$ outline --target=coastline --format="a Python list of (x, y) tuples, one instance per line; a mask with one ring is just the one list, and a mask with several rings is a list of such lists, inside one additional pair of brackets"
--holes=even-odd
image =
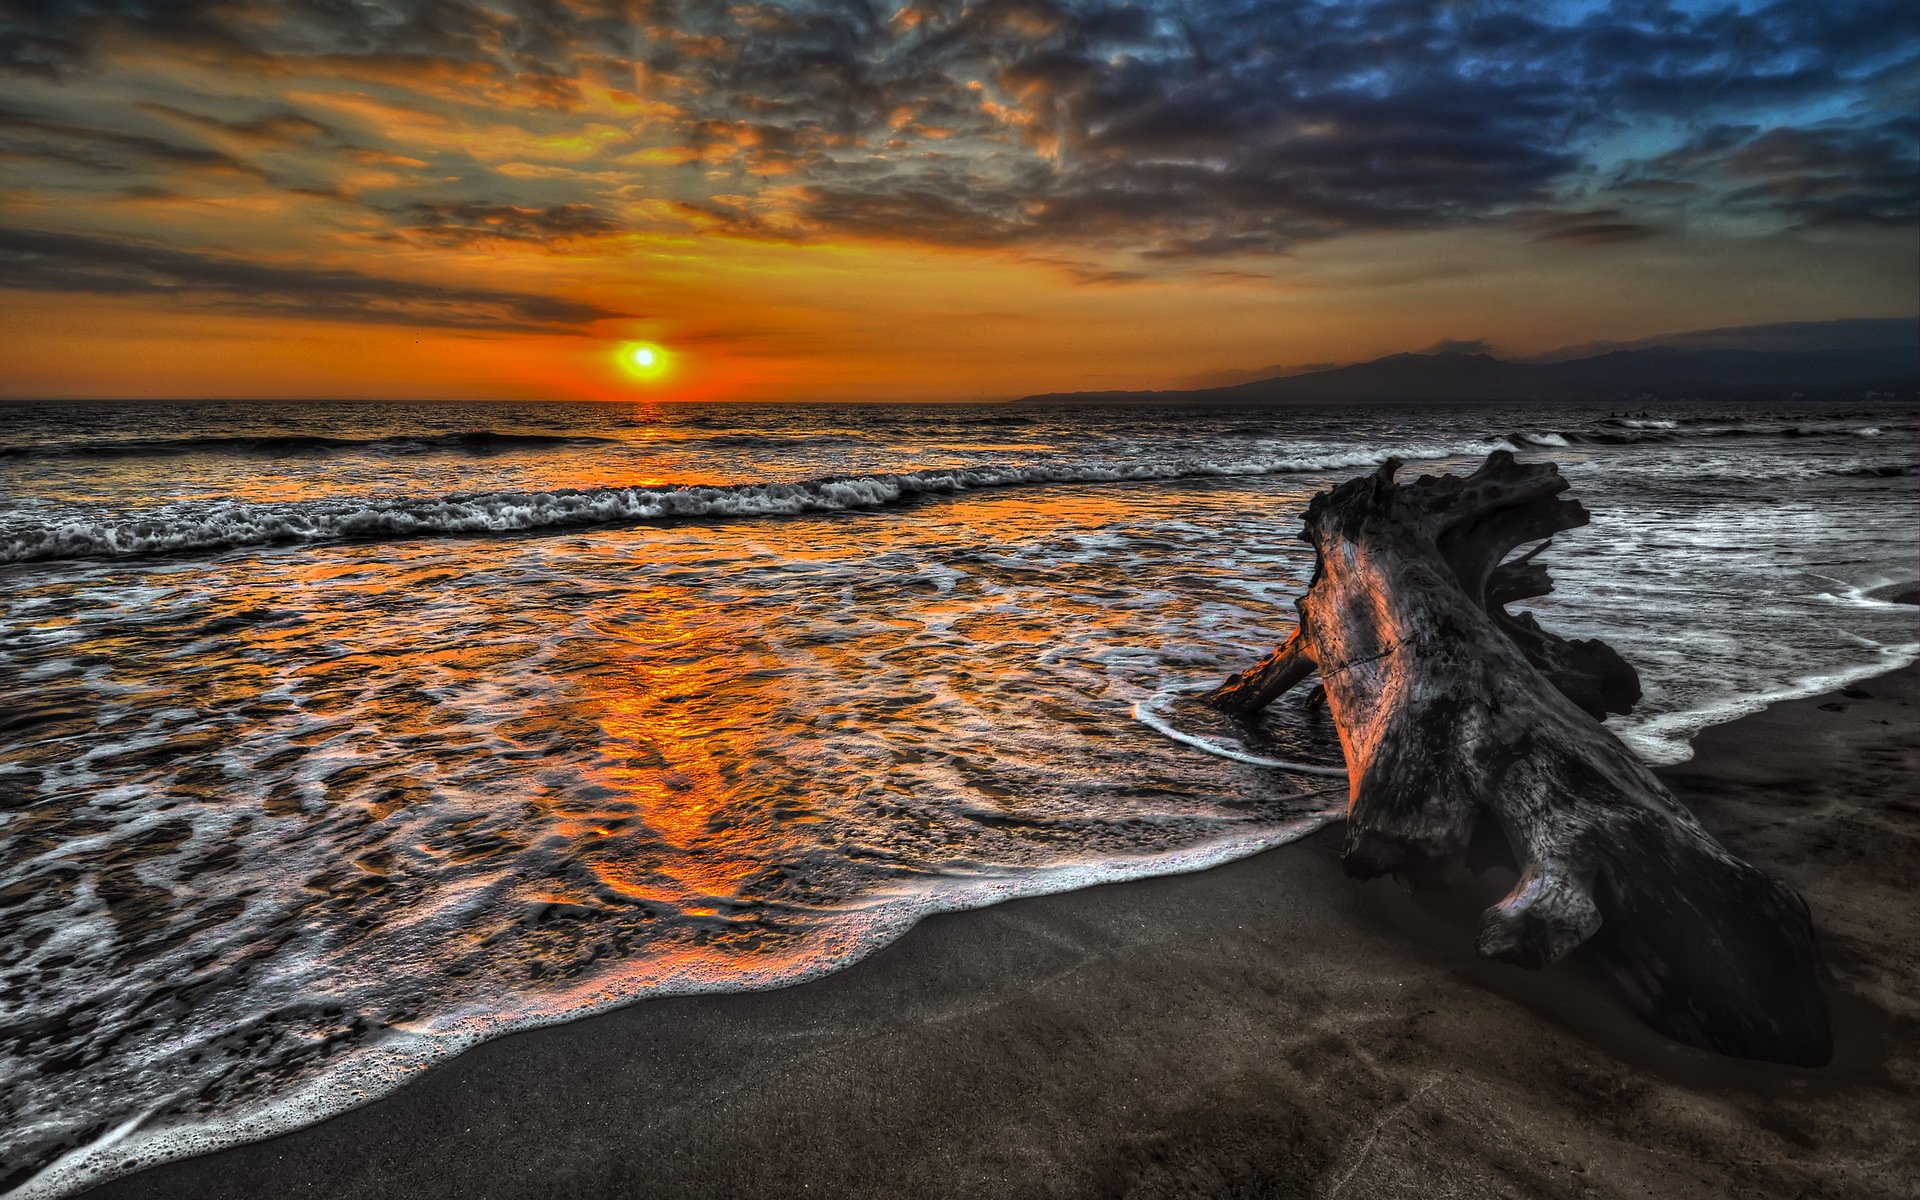
[(1837, 1060), (1817, 1072), (1737, 1062), (1676, 1046), (1645, 1029), (1577, 962), (1541, 974), (1475, 961), (1470, 950), (1477, 899), (1467, 887), (1414, 901), (1384, 880), (1361, 886), (1340, 874), (1336, 831), (1195, 874), (1132, 881), (935, 917), (851, 969), (783, 991), (663, 999), (485, 1044), (373, 1104), (286, 1136), (149, 1169), (86, 1192), (87, 1197), (773, 1195), (1691, 1196), (1705, 1193), (1887, 1197), (1920, 1172), (1920, 972), (1911, 931), (1920, 927), (1913, 795), (1920, 780), (1920, 667), (1910, 666), (1822, 696), (1783, 702), (1698, 735), (1692, 760), (1659, 772), (1716, 836), (1808, 897), (1834, 979)]

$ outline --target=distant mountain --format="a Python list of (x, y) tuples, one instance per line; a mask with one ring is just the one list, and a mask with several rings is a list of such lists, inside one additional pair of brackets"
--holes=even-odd
[(1609, 352), (1667, 347), (1682, 349), (1721, 349), (1784, 352), (1882, 352), (1905, 355), (1910, 363), (1916, 353), (1917, 321), (1910, 318), (1860, 318), (1827, 321), (1781, 323), (1696, 330), (1624, 342), (1590, 342), (1520, 359), (1529, 362), (1557, 362), (1590, 357)]
[(1510, 362), (1485, 353), (1401, 353), (1362, 363), (1220, 387), (1182, 390), (1055, 393), (1027, 397), (1022, 403), (1193, 403), (1220, 404), (1532, 401), (1745, 400), (1855, 397), (1872, 390), (1912, 396), (1920, 385), (1920, 360), (1915, 321), (1875, 319), (1695, 331), (1561, 359)]

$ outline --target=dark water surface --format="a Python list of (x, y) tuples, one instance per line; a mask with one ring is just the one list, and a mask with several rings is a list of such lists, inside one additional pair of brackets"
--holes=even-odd
[(1392, 455), (1423, 471), (1466, 469), (1500, 445), (1560, 463), (1596, 519), (1547, 553), (1561, 590), (1535, 606), (1558, 633), (1607, 638), (1641, 669), (1648, 698), (1617, 730), (1648, 760), (1675, 762), (1704, 725), (1916, 658), (1916, 612), (1884, 596), (1917, 578), (1913, 409), (1816, 407), (1764, 413), (1682, 407), (1628, 419), (1577, 409), (1239, 410), (211, 404), (0, 405), (0, 1186), (52, 1197), (134, 1166), (300, 1125), (380, 1093), (476, 1041), (662, 993), (775, 987), (846, 965), (935, 911), (1223, 861), (1296, 838), (1324, 823), (1337, 779), (1262, 764), (1338, 765), (1330, 728), (1289, 702), (1252, 730), (1207, 713), (1190, 695), (1269, 648), (1312, 564), (1296, 534), (1307, 497)]

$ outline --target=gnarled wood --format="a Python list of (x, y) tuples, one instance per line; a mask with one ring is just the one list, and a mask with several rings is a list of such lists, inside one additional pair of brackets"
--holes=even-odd
[(1245, 713), (1257, 712), (1317, 669), (1298, 627), (1290, 637), (1252, 668), (1232, 676), (1208, 696), (1209, 702), (1226, 711)]
[(1552, 464), (1523, 465), (1502, 450), (1470, 476), (1428, 476), (1396, 485), (1396, 463), (1321, 494), (1309, 504), (1303, 537), (1317, 549), (1317, 564), (1291, 637), (1261, 664), (1229, 680), (1209, 698), (1232, 712), (1253, 712), (1318, 670), (1351, 775), (1345, 867), (1360, 878), (1390, 873), (1417, 885), (1443, 879), (1461, 866), (1478, 827), (1489, 821), (1503, 837), (1521, 877), (1509, 895), (1485, 914), (1478, 944), (1481, 955), (1542, 968), (1589, 941), (1615, 969), (1643, 1016), (1674, 1038), (1731, 1054), (1803, 1064), (1824, 1063), (1832, 1049), (1808, 914), (1799, 896), (1723, 849), (1599, 719), (1629, 710), (1640, 694), (1633, 668), (1602, 642), (1563, 640), (1504, 605), (1548, 593), (1552, 581), (1535, 560), (1545, 543), (1516, 558), (1513, 551), (1589, 520)]

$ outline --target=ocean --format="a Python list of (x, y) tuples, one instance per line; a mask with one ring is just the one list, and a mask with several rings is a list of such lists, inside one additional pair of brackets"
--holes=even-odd
[(854, 963), (934, 912), (1215, 864), (1297, 839), (1333, 820), (1344, 797), (1327, 717), (1289, 697), (1251, 726), (1210, 712), (1195, 694), (1262, 656), (1284, 633), (1313, 563), (1297, 532), (1311, 494), (1395, 456), (1410, 474), (1469, 470), (1496, 447), (1558, 463), (1594, 518), (1545, 553), (1559, 589), (1529, 604), (1557, 634), (1606, 639), (1640, 670), (1646, 699), (1611, 727), (1650, 763), (1682, 761), (1691, 734), (1784, 697), (1811, 694), (1920, 658), (1916, 609), (1891, 598), (1920, 579), (1916, 409), (1892, 404), (1742, 409), (1673, 405), (1634, 414), (1551, 406), (1258, 409), (133, 402), (0, 405), (0, 1191), (54, 1198), (140, 1166), (298, 1127), (373, 1098), (479, 1041), (659, 995), (781, 987)]

